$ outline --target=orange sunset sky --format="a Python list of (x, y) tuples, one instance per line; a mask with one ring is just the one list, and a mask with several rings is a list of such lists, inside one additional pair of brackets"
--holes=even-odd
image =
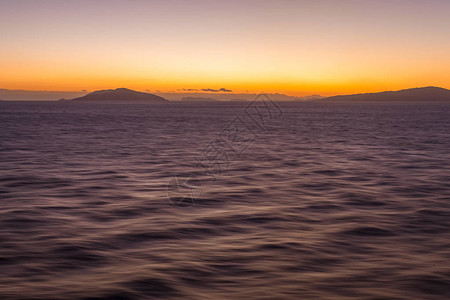
[(181, 89), (223, 88), (239, 92), (264, 92), (303, 96), (313, 94), (327, 95), (388, 90), (432, 85), (450, 88), (450, 1), (385, 0), (369, 1), (360, 0), (276, 1), (194, 1), (186, 0), (136, 1), (50, 1), (1, 0), (0, 5), (1, 46), (0, 51), (0, 89), (67, 91), (92, 90), (123, 87), (139, 90), (169, 92)]

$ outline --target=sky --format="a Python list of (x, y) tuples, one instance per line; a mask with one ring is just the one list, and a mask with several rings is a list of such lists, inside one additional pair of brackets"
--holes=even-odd
[(450, 89), (450, 1), (446, 0), (335, 0), (294, 1), (286, 0), (236, 0), (222, 1), (190, 0), (88, 0), (67, 1), (63, 0), (0, 0), (0, 89), (63, 91), (87, 91), (123, 87), (144, 91), (175, 92), (185, 89), (226, 89), (238, 93), (282, 93), (295, 96), (304, 96), (313, 94), (328, 95), (381, 91), (433, 85)]

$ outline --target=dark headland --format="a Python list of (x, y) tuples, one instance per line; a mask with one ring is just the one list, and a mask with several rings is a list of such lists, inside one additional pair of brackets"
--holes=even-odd
[(370, 93), (347, 95), (331, 96), (333, 97), (324, 98), (318, 101), (396, 101), (407, 102), (420, 101), (435, 102), (450, 101), (450, 90), (438, 87), (426, 87), (407, 89), (396, 91), (388, 91), (376, 93)]
[(129, 89), (123, 88), (114, 89), (104, 90), (95, 91), (84, 96), (68, 100), (61, 99), (60, 101), (82, 102), (99, 103), (164, 103), (169, 101), (159, 96), (153, 94), (135, 91)]

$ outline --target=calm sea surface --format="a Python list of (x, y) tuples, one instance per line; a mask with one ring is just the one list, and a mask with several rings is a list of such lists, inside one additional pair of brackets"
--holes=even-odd
[[(244, 111), (245, 103), (173, 103), (165, 105), (114, 105), (36, 102), (21, 103), (2, 102), (0, 110), (0, 299), (446, 299), (450, 297), (450, 104), (350, 103), (279, 103), (283, 113), (268, 121), (262, 129), (249, 124)], [(220, 154), (220, 163), (213, 167), (214, 178), (199, 165), (214, 154)], [(242, 123), (247, 130), (235, 130), (232, 126)], [(194, 191), (195, 197), (184, 197), (183, 191)], [(227, 145), (238, 151), (224, 151)], [(180, 188), (174, 183), (174, 175), (179, 180)], [(236, 143), (220, 144), (218, 140)]]

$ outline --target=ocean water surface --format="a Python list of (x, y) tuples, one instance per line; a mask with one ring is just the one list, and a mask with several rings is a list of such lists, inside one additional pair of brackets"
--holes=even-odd
[[(321, 102), (279, 103), (282, 112), (262, 129), (250, 124), (239, 149), (222, 156), (220, 174), (213, 179), (199, 167), (199, 159), (211, 156), (211, 145), (238, 121), (247, 122), (243, 115), (246, 103), (172, 103), (160, 105), (118, 105), (45, 102), (0, 102), (0, 299), (410, 299), (450, 299), (450, 104), (424, 103), (333, 103)], [(193, 185), (202, 191), (191, 201), (177, 203), (183, 197), (168, 197), (176, 190), (171, 183), (174, 177), (195, 177)]]

